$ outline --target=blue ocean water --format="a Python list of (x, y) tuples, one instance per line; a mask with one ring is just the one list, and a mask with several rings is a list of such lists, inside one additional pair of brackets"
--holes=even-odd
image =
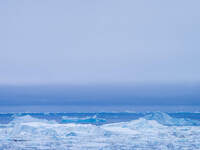
[(136, 150), (176, 150), (180, 150), (184, 149), (189, 150), (196, 150), (200, 149), (200, 113), (196, 112), (174, 112), (166, 113), (158, 111), (160, 112), (118, 112), (78, 113), (0, 113), (0, 149), (3, 150)]

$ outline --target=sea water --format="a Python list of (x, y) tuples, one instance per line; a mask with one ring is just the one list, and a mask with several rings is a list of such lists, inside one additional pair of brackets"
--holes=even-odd
[(134, 113), (132, 112), (101, 112), (97, 113), (4, 113), (0, 114), (0, 150), (196, 150), (200, 149), (200, 113), (182, 112), (171, 113), (157, 112)]

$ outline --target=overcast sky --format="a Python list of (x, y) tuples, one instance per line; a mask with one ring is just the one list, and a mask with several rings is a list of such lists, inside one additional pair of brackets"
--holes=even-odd
[(120, 83), (143, 82), (195, 82), (200, 81), (200, 17), (200, 0), (169, 0), (165, 1), (155, 0), (97, 0), (36, 0), (0, 0), (0, 84), (29, 84), (64, 83), (68, 84), (97, 83)]

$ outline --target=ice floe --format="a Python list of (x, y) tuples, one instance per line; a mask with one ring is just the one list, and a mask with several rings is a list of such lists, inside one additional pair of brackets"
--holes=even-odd
[(122, 122), (106, 124), (98, 126), (90, 123), (93, 118), (92, 122), (95, 121), (96, 117), (88, 118), (90, 117), (82, 118), (63, 118), (64, 123), (58, 123), (55, 121), (49, 121), (47, 120), (34, 118), (30, 116), (17, 116), (8, 124), (0, 126), (0, 149), (3, 150), (136, 150), (174, 150), (187, 149), (196, 150), (200, 149), (200, 127), (197, 121), (187, 119), (173, 118), (164, 113), (158, 112), (156, 113), (151, 113), (144, 117), (127, 122)]

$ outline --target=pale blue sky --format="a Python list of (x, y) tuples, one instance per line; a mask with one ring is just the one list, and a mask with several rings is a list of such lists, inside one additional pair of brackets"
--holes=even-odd
[(64, 83), (69, 84), (112, 83), (151, 82), (196, 82), (200, 81), (200, 15), (200, 0), (168, 0), (166, 1), (154, 0), (87, 0), (2, 0), (0, 2), (0, 84), (29, 84)]

